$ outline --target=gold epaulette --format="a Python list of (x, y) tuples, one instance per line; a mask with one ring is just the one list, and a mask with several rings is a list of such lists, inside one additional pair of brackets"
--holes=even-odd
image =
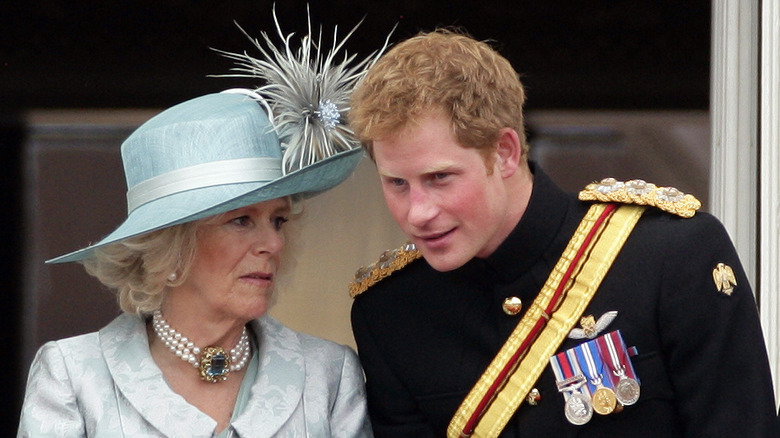
[(368, 266), (364, 266), (357, 271), (354, 279), (349, 286), (349, 291), (350, 297), (354, 298), (359, 295), (378, 282), (399, 270), (414, 260), (422, 256), (420, 252), (413, 243), (406, 243), (402, 247), (383, 252), (378, 261)]
[(673, 187), (658, 187), (653, 184), (637, 179), (624, 182), (618, 181), (613, 178), (606, 178), (597, 183), (588, 184), (584, 190), (579, 193), (579, 199), (585, 201), (615, 202), (620, 203), (652, 206), (673, 214), (686, 218), (691, 218), (701, 206), (701, 202), (692, 195), (684, 193)]

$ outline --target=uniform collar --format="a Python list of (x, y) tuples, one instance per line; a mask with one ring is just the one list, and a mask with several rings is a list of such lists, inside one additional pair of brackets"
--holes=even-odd
[(549, 250), (555, 242), (569, 210), (570, 202), (572, 198), (560, 189), (539, 166), (532, 162), (528, 162), (533, 176), (533, 186), (530, 200), (525, 212), (513, 231), (499, 247), (483, 262), (488, 266), (504, 281), (511, 281), (532, 268)]

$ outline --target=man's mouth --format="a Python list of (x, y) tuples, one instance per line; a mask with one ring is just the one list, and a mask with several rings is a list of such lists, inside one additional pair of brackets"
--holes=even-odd
[(416, 237), (424, 243), (429, 244), (434, 244), (441, 241), (450, 235), (454, 232), (455, 228), (443, 232), (437, 233), (432, 233), (424, 235), (419, 235)]

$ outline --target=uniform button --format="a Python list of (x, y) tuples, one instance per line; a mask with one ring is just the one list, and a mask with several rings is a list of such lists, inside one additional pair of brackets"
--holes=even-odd
[(541, 395), (539, 390), (535, 388), (533, 388), (529, 393), (526, 398), (526, 400), (528, 404), (533, 406), (537, 406), (541, 400)]
[(504, 299), (502, 306), (503, 311), (507, 314), (511, 316), (516, 315), (521, 311), (522, 307), (522, 302), (520, 298), (516, 297), (508, 297)]

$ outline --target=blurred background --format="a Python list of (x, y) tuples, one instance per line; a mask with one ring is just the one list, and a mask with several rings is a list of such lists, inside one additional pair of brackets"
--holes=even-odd
[[(119, 144), (135, 127), (162, 109), (196, 96), (237, 86), (256, 86), (248, 80), (211, 77), (229, 72), (232, 64), (211, 49), (258, 54), (235, 24), (257, 38), (265, 30), (277, 42), (270, 1), (219, 0), (113, 1), (28, 0), (4, 5), (0, 21), (0, 197), (0, 273), (5, 288), (0, 297), (5, 314), (0, 320), (0, 350), (5, 356), (6, 395), (0, 410), (0, 436), (15, 434), (29, 362), (42, 342), (99, 329), (117, 313), (113, 297), (77, 265), (45, 266), (44, 260), (81, 247), (111, 231), (126, 215)], [(395, 25), (391, 43), (439, 26), (459, 26), (481, 40), (488, 40), (514, 64), (527, 88), (528, 127), (533, 157), (567, 190), (576, 191), (590, 181), (610, 176), (620, 179), (641, 178), (696, 194), (708, 207), (709, 149), (710, 1), (635, 0), (457, 1), (414, 0), (306, 1), (284, 0), (275, 5), (282, 33), (307, 34), (307, 7), (315, 32), (321, 24), (327, 44), (337, 24), (340, 38), (363, 20), (345, 48), (362, 58), (380, 47)], [(373, 262), (383, 250), (400, 245), (404, 241), (385, 211), (370, 161), (365, 159), (354, 176), (339, 188), (315, 200), (306, 208), (297, 273), (271, 313), (296, 329), (351, 345), (347, 285), (357, 267)]]

